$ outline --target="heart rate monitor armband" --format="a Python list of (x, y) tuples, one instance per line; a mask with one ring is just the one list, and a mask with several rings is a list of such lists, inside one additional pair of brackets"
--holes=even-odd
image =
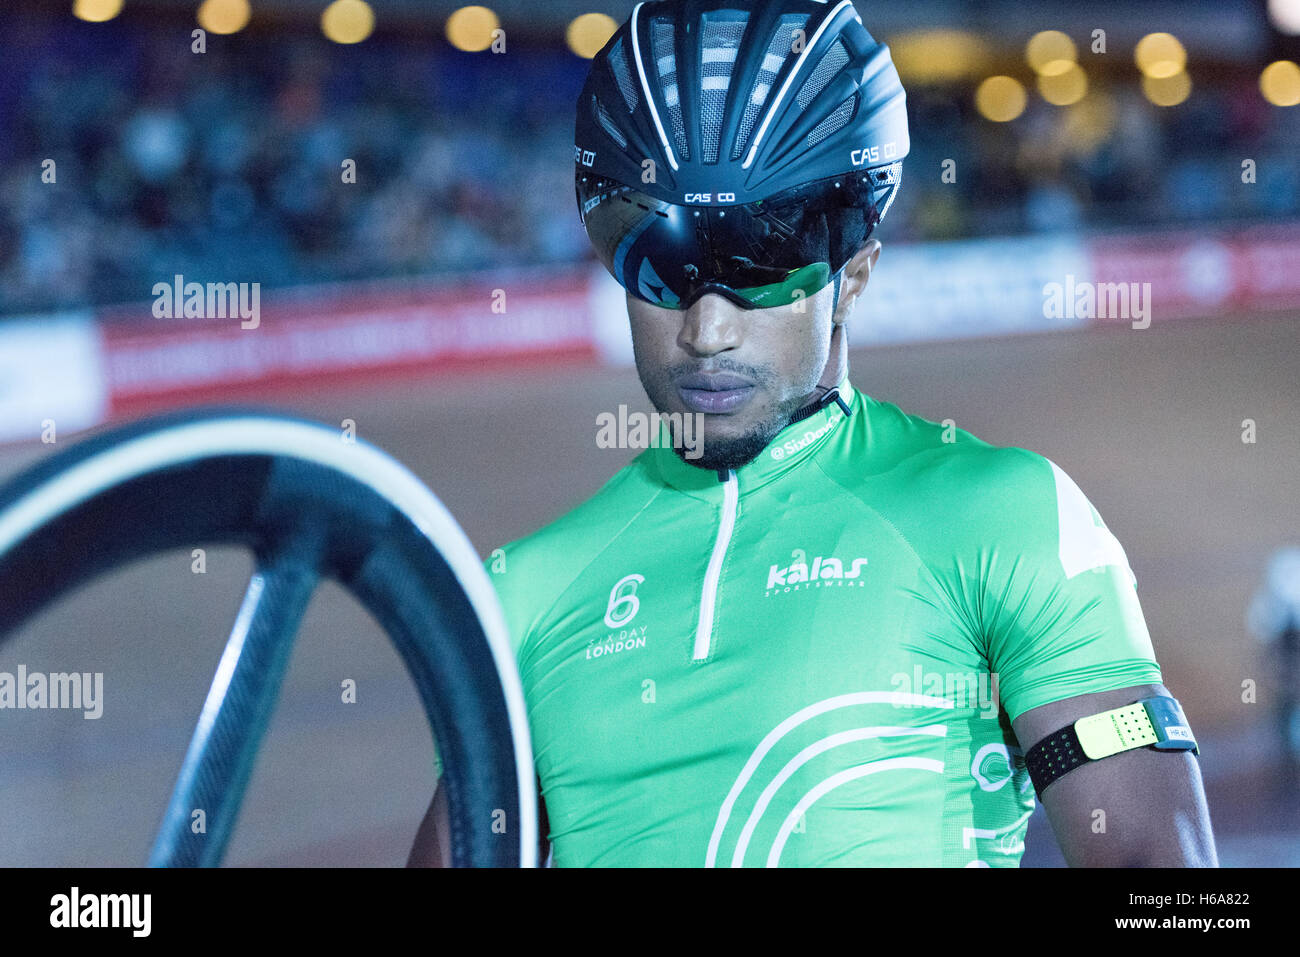
[(1047, 787), (1059, 777), (1084, 764), (1141, 747), (1164, 751), (1190, 751), (1199, 755), (1199, 750), (1178, 701), (1173, 697), (1162, 695), (1147, 698), (1130, 705), (1082, 718), (1050, 735), (1031, 748), (1026, 755), (1027, 767), (1039, 798)]

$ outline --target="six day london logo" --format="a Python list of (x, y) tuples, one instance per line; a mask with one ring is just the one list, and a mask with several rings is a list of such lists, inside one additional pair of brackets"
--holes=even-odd
[(640, 600), (636, 593), (638, 586), (645, 581), (644, 575), (633, 572), (620, 579), (611, 590), (603, 622), (611, 631), (602, 639), (589, 639), (584, 656), (588, 660), (645, 647), (647, 638), (647, 625), (636, 626), (632, 623), (640, 608)]
[(844, 558), (816, 555), (810, 562), (803, 549), (794, 549), (791, 553), (791, 561), (787, 564), (772, 564), (768, 571), (765, 598), (813, 588), (838, 587), (865, 587), (864, 573), (868, 565), (867, 557)]

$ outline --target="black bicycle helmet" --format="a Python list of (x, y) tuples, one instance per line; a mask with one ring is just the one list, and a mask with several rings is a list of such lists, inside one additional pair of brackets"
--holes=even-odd
[(640, 299), (666, 307), (685, 308), (706, 293), (716, 292), (749, 309), (785, 305), (834, 281), (892, 204), (909, 147), (905, 94), (887, 47), (869, 35), (850, 0), (665, 0), (640, 4), (594, 59), (577, 108), (575, 163), (579, 213), (600, 259), (619, 283)]

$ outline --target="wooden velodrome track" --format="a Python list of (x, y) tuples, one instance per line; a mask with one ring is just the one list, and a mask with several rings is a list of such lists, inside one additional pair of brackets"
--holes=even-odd
[[(1269, 757), (1270, 661), (1246, 631), (1243, 612), (1273, 549), (1300, 540), (1300, 315), (1273, 315), (1006, 338), (853, 351), (851, 373), (856, 387), (933, 420), (948, 418), (990, 442), (1031, 448), (1052, 458), (1073, 476), (1126, 547), (1165, 677), (1198, 731), (1223, 863), (1300, 865), (1300, 829), (1294, 792), (1280, 793)], [(206, 575), (192, 574), (189, 550), (165, 555), (100, 580), (32, 622), (0, 650), (0, 670), (104, 672), (104, 714), (96, 721), (68, 711), (0, 711), (0, 865), (136, 865), (144, 862), (251, 569), (250, 557), (234, 550), (209, 551)], [(386, 638), (338, 588), (326, 585), (313, 600), (226, 860), (231, 865), (394, 865), (402, 862), (432, 786), (430, 737), (412, 685)], [(534, 370), (489, 370), (480, 376), (249, 398), (335, 424), (353, 418), (359, 435), (407, 463), (450, 508), (481, 553), (536, 528), (588, 495), (636, 452), (595, 447), (597, 412), (649, 408), (633, 370), (569, 366)], [(1051, 864), (1055, 850), (1038, 814), (1031, 829), (1025, 863)], [(30, 445), (0, 448), (0, 477), (7, 476), (50, 450)], [(358, 702), (341, 704), (340, 683), (357, 681)], [(1258, 442), (1242, 444), (1242, 419), (1257, 422)], [(1242, 703), (1242, 682), (1259, 682), (1259, 702)]]

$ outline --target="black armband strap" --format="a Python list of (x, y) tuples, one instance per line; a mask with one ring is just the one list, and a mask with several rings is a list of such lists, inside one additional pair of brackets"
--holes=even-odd
[(1139, 747), (1170, 751), (1191, 751), (1199, 756), (1199, 750), (1178, 701), (1173, 697), (1161, 695), (1147, 698), (1130, 705), (1080, 719), (1050, 735), (1032, 747), (1026, 755), (1026, 763), (1038, 797), (1057, 779), (1080, 765)]

